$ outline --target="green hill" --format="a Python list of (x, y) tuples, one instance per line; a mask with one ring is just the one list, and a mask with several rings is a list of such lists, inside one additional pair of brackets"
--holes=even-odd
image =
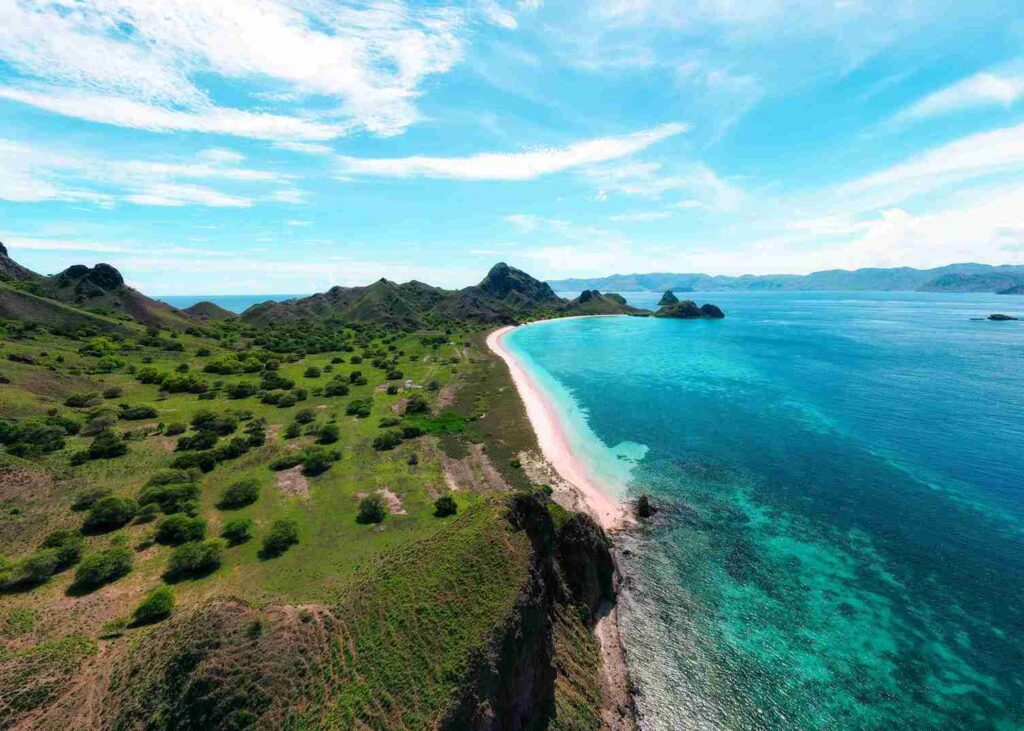
[(202, 301), (181, 310), (185, 314), (194, 319), (220, 321), (233, 319), (237, 316), (236, 313), (230, 311), (210, 301)]

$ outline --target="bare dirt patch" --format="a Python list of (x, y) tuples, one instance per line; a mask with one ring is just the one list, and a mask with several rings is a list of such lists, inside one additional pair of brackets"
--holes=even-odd
[(281, 424), (270, 424), (267, 429), (268, 439), (272, 439), (276, 438), (281, 429), (283, 425)]
[(442, 409), (450, 407), (454, 402), (458, 389), (457, 383), (453, 381), (445, 386), (439, 391), (436, 402), (436, 409)]
[(508, 492), (511, 488), (492, 464), (481, 443), (470, 446), (470, 453), (467, 457), (456, 459), (443, 454), (439, 455), (446, 483), (450, 490), (466, 489), (479, 492), (487, 491)]
[(583, 496), (575, 486), (561, 477), (547, 461), (539, 453), (532, 451), (524, 451), (519, 453), (518, 458), (524, 472), (530, 481), (537, 485), (549, 485), (552, 489), (552, 499), (558, 504), (570, 511), (592, 514)]
[(150, 438), (151, 444), (156, 448), (165, 453), (170, 453), (174, 451), (176, 447), (176, 441), (173, 437), (161, 436), (154, 436)]
[(302, 473), (302, 465), (298, 465), (289, 469), (278, 472), (276, 476), (276, 484), (277, 488), (286, 494), (294, 495), (305, 499), (309, 497), (309, 484), (306, 478)]
[(400, 498), (386, 486), (384, 486), (376, 491), (382, 498), (385, 504), (388, 508), (389, 513), (393, 515), (404, 515), (408, 513), (404, 508)]
[(405, 414), (407, 404), (408, 400), (404, 398), (400, 398), (393, 403), (391, 407), (391, 411), (395, 414), (400, 416)]

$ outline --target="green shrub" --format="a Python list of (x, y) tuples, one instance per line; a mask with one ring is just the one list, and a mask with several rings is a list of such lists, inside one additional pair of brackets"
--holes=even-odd
[(240, 382), (227, 387), (226, 392), (229, 399), (241, 399), (253, 396), (257, 393), (258, 389), (256, 385), (250, 382)]
[(60, 569), (60, 559), (58, 551), (52, 548), (45, 548), (5, 569), (0, 571), (0, 588), (10, 589), (30, 587), (43, 583)]
[(272, 557), (281, 555), (293, 545), (299, 543), (298, 524), (294, 519), (284, 518), (274, 522), (269, 532), (264, 538), (262, 546), (263, 557)]
[(206, 533), (206, 521), (200, 517), (191, 517), (182, 513), (175, 513), (160, 520), (157, 525), (155, 538), (160, 544), (176, 546), (191, 541), (197, 541), (203, 539)]
[(79, 564), (76, 570), (73, 586), (76, 590), (91, 590), (111, 582), (125, 575), (131, 571), (134, 557), (131, 550), (122, 546), (116, 546), (92, 554), (86, 555)]
[(110, 495), (110, 490), (105, 488), (94, 488), (77, 494), (73, 502), (71, 507), (73, 511), (82, 511), (87, 510), (93, 506), (99, 499)]
[(4, 441), (8, 444), (7, 451), (19, 457), (30, 457), (49, 453), (63, 449), (65, 445), (66, 430), (62, 425), (49, 424), (42, 421), (29, 420), (16, 425), (5, 427)]
[(41, 544), (41, 548), (48, 549), (53, 549), (57, 552), (58, 560), (57, 571), (66, 569), (79, 562), (85, 548), (85, 538), (77, 531), (62, 529), (50, 533)]
[(151, 624), (162, 620), (170, 616), (174, 606), (174, 599), (172, 589), (167, 586), (161, 586), (150, 593), (133, 612), (133, 624), (138, 625)]
[(338, 461), (341, 457), (340, 452), (313, 447), (306, 450), (303, 454), (303, 474), (307, 476), (317, 476), (327, 471), (334, 462)]
[(179, 438), (176, 446), (175, 451), (179, 452), (186, 451), (199, 451), (211, 449), (218, 441), (219, 437), (215, 431), (200, 431), (192, 435), (186, 435)]
[(375, 450), (382, 451), (387, 451), (393, 449), (402, 443), (402, 433), (397, 430), (389, 429), (377, 435), (373, 440), (372, 445)]
[(302, 432), (302, 426), (297, 422), (293, 422), (284, 430), (284, 437), (287, 439), (292, 439), (296, 438), (300, 436)]
[(434, 504), (434, 515), (437, 517), (446, 517), (457, 513), (457, 504), (453, 497), (445, 495), (437, 499)]
[(196, 413), (191, 420), (191, 424), (194, 429), (200, 432), (211, 432), (221, 436), (225, 436), (232, 433), (237, 430), (237, 419), (229, 414), (219, 414), (213, 411), (204, 409)]
[(415, 414), (424, 413), (429, 410), (429, 406), (425, 398), (422, 394), (416, 393), (409, 397), (406, 403), (405, 414)]
[(350, 390), (347, 384), (338, 380), (333, 380), (324, 387), (324, 395), (330, 397), (345, 396), (349, 394)]
[(365, 498), (360, 502), (358, 514), (356, 519), (358, 523), (363, 524), (379, 523), (383, 521), (386, 515), (386, 510), (380, 498), (376, 496), (370, 496)]
[(302, 424), (308, 424), (314, 421), (316, 417), (314, 410), (309, 408), (303, 408), (297, 412), (294, 418), (297, 423)]
[(85, 450), (85, 455), (88, 460), (107, 459), (112, 459), (125, 455), (128, 450), (127, 446), (122, 439), (113, 432), (108, 430), (97, 435), (93, 440), (89, 447)]
[(123, 392), (121, 388), (116, 386), (112, 386), (105, 389), (102, 394), (104, 398), (109, 400), (119, 398), (122, 396)]
[(340, 435), (339, 426), (335, 423), (328, 423), (319, 428), (317, 442), (320, 444), (331, 444), (338, 441)]
[(272, 470), (279, 471), (289, 469), (303, 463), (305, 456), (302, 452), (295, 452), (280, 456), (271, 461), (269, 466)]
[(174, 549), (169, 559), (165, 577), (170, 581), (199, 577), (207, 574), (217, 569), (221, 563), (224, 544), (217, 538), (204, 541), (196, 541), (183, 544)]
[(66, 406), (74, 408), (87, 408), (95, 406), (101, 403), (101, 398), (99, 393), (92, 392), (90, 393), (78, 393), (68, 396), (65, 401)]
[(90, 532), (107, 532), (121, 527), (128, 523), (134, 517), (137, 510), (137, 505), (135, 501), (129, 498), (118, 496), (109, 496), (98, 499), (90, 508), (83, 524), (83, 530)]
[(181, 393), (186, 392), (199, 394), (204, 393), (209, 390), (208, 384), (192, 373), (184, 374), (179, 374), (175, 373), (164, 376), (161, 382), (161, 390), (170, 393)]
[(252, 519), (248, 518), (236, 518), (229, 521), (225, 524), (221, 535), (228, 541), (230, 545), (238, 545), (247, 541), (251, 538), (251, 531), (253, 523)]
[(171, 467), (178, 469), (198, 469), (204, 473), (212, 471), (215, 468), (217, 461), (212, 450), (210, 451), (192, 452), (188, 452), (178, 455), (171, 463)]
[(247, 478), (236, 482), (226, 488), (218, 505), (221, 509), (236, 509), (244, 507), (253, 503), (258, 499), (260, 487), (259, 482), (255, 479), (251, 478)]
[(154, 407), (146, 405), (133, 407), (123, 407), (119, 415), (120, 419), (125, 420), (141, 420), (155, 418), (159, 415)]
[(346, 414), (361, 418), (365, 418), (370, 416), (373, 404), (372, 399), (353, 399), (346, 407)]
[(314, 366), (309, 366), (304, 373), (305, 378), (318, 378), (321, 376), (321, 372), (319, 368)]
[(178, 422), (174, 422), (167, 425), (163, 433), (167, 436), (176, 436), (185, 432), (187, 428), (186, 425)]

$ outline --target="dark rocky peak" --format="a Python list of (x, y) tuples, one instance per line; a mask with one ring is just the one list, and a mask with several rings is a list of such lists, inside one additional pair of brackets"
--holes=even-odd
[(74, 265), (68, 268), (58, 276), (60, 286), (66, 286), (72, 283), (76, 284), (87, 283), (104, 290), (114, 290), (124, 286), (124, 279), (118, 270), (109, 264), (99, 263), (92, 268), (82, 265)]
[(707, 303), (700, 307), (702, 314), (706, 317), (714, 319), (721, 319), (725, 316), (723, 311), (717, 306), (713, 304)]
[(672, 290), (667, 290), (663, 295), (659, 301), (657, 306), (663, 306), (675, 304), (679, 302), (679, 300)]
[(8, 252), (6, 248), (2, 242), (0, 242), (0, 256), (5, 257), (9, 257)]
[(581, 303), (585, 303), (597, 299), (601, 298), (601, 293), (597, 290), (585, 290), (579, 295), (578, 300)]
[(29, 281), (41, 280), (40, 275), (20, 265), (10, 257), (8, 251), (4, 245), (0, 241), (0, 280)]
[(720, 319), (724, 318), (724, 314), (720, 308), (712, 304), (708, 304), (698, 307), (695, 302), (688, 300), (683, 300), (673, 304), (662, 306), (655, 314), (654, 316), (681, 319), (697, 319), (701, 318), (716, 319)]
[(497, 263), (489, 272), (477, 287), (480, 291), (489, 296), (504, 300), (512, 296), (517, 299), (525, 299), (533, 301), (558, 301), (559, 299), (549, 285), (534, 278), (522, 271), (503, 263)]

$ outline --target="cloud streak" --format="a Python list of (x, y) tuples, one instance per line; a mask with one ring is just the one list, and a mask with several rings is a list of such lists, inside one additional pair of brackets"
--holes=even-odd
[(688, 131), (688, 125), (673, 123), (621, 136), (591, 139), (558, 148), (547, 148), (515, 153), (483, 153), (462, 157), (440, 157), (418, 156), (399, 158), (363, 158), (338, 156), (340, 174), (347, 176), (368, 176), (406, 178), (418, 177), (475, 181), (523, 181), (576, 168), (626, 157), (644, 150), (657, 143)]

